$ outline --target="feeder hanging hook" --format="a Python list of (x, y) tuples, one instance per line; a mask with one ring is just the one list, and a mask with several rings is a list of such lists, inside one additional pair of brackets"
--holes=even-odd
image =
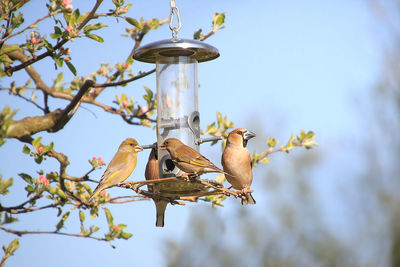
[[(171, 29), (172, 33), (172, 37), (173, 39), (177, 39), (177, 34), (181, 27), (181, 22), (180, 18), (179, 9), (176, 5), (176, 1), (175, 0), (171, 0), (170, 3), (171, 11), (170, 9), (169, 24), (169, 28)], [(178, 23), (177, 27), (173, 27), (173, 22), (174, 12), (175, 12), (177, 19), (177, 23)]]

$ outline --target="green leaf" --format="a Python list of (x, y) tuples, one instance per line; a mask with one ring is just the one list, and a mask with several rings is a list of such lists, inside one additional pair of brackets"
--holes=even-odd
[(75, 77), (77, 74), (76, 70), (74, 66), (71, 62), (67, 61), (64, 62), (68, 65), (67, 66), (69, 69), (74, 75)]
[(79, 23), (77, 23), (80, 19), (80, 13), (79, 9), (76, 9), (70, 16), (68, 23), (71, 27), (75, 28), (75, 26)]
[(3, 257), (3, 260), (13, 255), (15, 251), (19, 248), (19, 240), (20, 239), (16, 238), (9, 244), (7, 248), (4, 246), (2, 247), (5, 254)]
[(7, 224), (15, 222), (19, 221), (18, 220), (18, 218), (14, 217), (13, 216), (8, 214), (9, 213), (5, 213), (5, 216), (4, 223)]
[(34, 161), (38, 164), (42, 164), (40, 163), (42, 162), (44, 158), (43, 155), (35, 155)]
[(306, 132), (303, 130), (302, 129), (298, 138), (299, 141), (303, 141), (306, 137)]
[(112, 0), (112, 1), (117, 9), (124, 5), (124, 0)]
[(82, 185), (89, 194), (92, 194), (92, 189), (89, 185), (85, 184), (82, 184)]
[(29, 184), (33, 184), (33, 178), (29, 175), (25, 173), (19, 173), (18, 175), (23, 179)]
[(315, 133), (313, 131), (309, 131), (306, 136), (307, 139), (313, 139), (315, 137)]
[(58, 232), (63, 227), (66, 220), (68, 219), (70, 213), (69, 211), (67, 212), (62, 216), (61, 220), (57, 223), (56, 228), (56, 232)]
[(224, 24), (225, 18), (225, 13), (215, 13), (213, 17), (213, 30), (217, 30), (218, 28)]
[(25, 187), (25, 190), (29, 193), (33, 193), (35, 190), (35, 188), (31, 185), (29, 185)]
[(30, 154), (31, 150), (30, 149), (27, 145), (24, 145), (23, 149), (23, 153), (28, 154)]
[(97, 35), (93, 34), (86, 34), (86, 36), (92, 39), (101, 43), (105, 42), (104, 41), (103, 38)]
[(7, 54), (18, 50), (21, 48), (17, 45), (6, 45), (2, 47), (0, 51), (0, 55)]
[(18, 28), (24, 21), (24, 20), (23, 16), (21, 12), (17, 13), (19, 14), (13, 16), (12, 19), (12, 23), (11, 23), (13, 28)]
[(91, 24), (84, 27), (83, 32), (86, 33), (90, 33), (91, 31), (100, 29), (104, 27), (108, 27), (107, 26), (106, 24), (99, 23), (95, 23), (97, 24)]
[(0, 194), (5, 195), (9, 193), (8, 187), (12, 186), (13, 182), (13, 178), (8, 179), (4, 180), (3, 181), (1, 174), (0, 177)]
[(271, 148), (275, 147), (278, 143), (278, 141), (274, 138), (268, 138), (267, 143), (268, 147)]
[(49, 187), (48, 190), (49, 193), (53, 195), (56, 194), (57, 190), (57, 188), (55, 187)]
[(67, 199), (67, 197), (64, 192), (64, 191), (59, 188), (57, 188), (56, 194), (62, 198), (65, 199)]
[(63, 33), (62, 31), (59, 27), (55, 26), (54, 29), (54, 34), (52, 33), (50, 33), (50, 35), (53, 39), (57, 39), (62, 37)]
[(52, 141), (49, 145), (45, 146), (44, 146), (43, 150), (43, 154), (44, 154), (52, 150), (54, 146), (54, 144)]
[(85, 213), (82, 211), (80, 211), (79, 214), (80, 221), (83, 223), (85, 219)]
[(19, 239), (17, 238), (13, 240), (9, 245), (7, 249), (8, 253), (12, 255), (19, 247)]
[(90, 13), (91, 12), (88, 12), (84, 13), (81, 15), (79, 17), (76, 21), (76, 25), (80, 25), (84, 20)]
[(61, 58), (54, 58), (54, 59), (59, 67), (62, 67), (63, 65), (64, 60)]
[(140, 30), (142, 29), (142, 27), (139, 22), (135, 19), (130, 17), (125, 17), (125, 20), (130, 24)]
[(197, 30), (199, 31), (194, 32), (193, 37), (193, 39), (198, 40), (202, 38), (202, 29)]
[(114, 230), (113, 229), (113, 217), (111, 213), (107, 208), (103, 208), (105, 213), (106, 217), (109, 227), (110, 231)]
[(13, 59), (12, 61), (7, 55), (0, 55), (0, 62), (8, 63), (12, 64), (13, 63)]
[(96, 226), (92, 226), (94, 225), (90, 226), (89, 230), (91, 235), (92, 232), (93, 233), (97, 232), (100, 228)]
[(130, 236), (131, 238), (133, 234), (126, 232), (121, 232), (120, 237), (126, 240), (130, 238)]

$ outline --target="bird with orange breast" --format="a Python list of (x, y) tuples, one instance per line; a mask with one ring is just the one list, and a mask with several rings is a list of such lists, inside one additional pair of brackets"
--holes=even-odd
[[(157, 150), (154, 148), (152, 148), (146, 167), (145, 172), (145, 176), (146, 180), (150, 180), (159, 179), (159, 175), (158, 156)], [(153, 198), (156, 208), (156, 227), (164, 227), (164, 218), (166, 209), (168, 202), (168, 201), (160, 199)], [(148, 186), (149, 191), (155, 193), (159, 193), (154, 190), (154, 186)]]
[(255, 134), (243, 128), (237, 128), (229, 133), (225, 150), (224, 150), (221, 161), (225, 173), (225, 177), (234, 189), (241, 190), (245, 198), (242, 201), (242, 205), (251, 204), (256, 204), (256, 202), (249, 191), (253, 178), (252, 167), (250, 154), (246, 148), (248, 140), (256, 136)]

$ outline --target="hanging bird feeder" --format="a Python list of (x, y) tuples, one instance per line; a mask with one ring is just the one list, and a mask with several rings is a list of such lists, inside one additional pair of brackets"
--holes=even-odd
[[(139, 61), (156, 64), (157, 109), (157, 145), (159, 164), (160, 178), (180, 176), (182, 171), (175, 167), (168, 152), (160, 149), (160, 145), (168, 138), (174, 137), (180, 140), (187, 145), (199, 151), (199, 146), (202, 142), (220, 140), (221, 138), (210, 138), (204, 139), (200, 138), (200, 117), (198, 101), (198, 76), (197, 71), (198, 63), (212, 60), (219, 57), (219, 51), (214, 47), (201, 41), (177, 38), (177, 34), (181, 26), (179, 11), (175, 4), (175, 0), (170, 1), (171, 9), (169, 20), (169, 25), (172, 32), (172, 38), (155, 42), (141, 47), (136, 50), (134, 55), (134, 59)], [(178, 26), (173, 27), (173, 19), (175, 13), (176, 14)]]

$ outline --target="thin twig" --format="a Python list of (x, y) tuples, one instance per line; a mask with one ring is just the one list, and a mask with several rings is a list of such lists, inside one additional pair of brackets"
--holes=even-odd
[(61, 11), (59, 11), (52, 13), (48, 13), (47, 15), (43, 17), (38, 19), (34, 22), (23, 29), (13, 34), (11, 34), (4, 38), (0, 40), (0, 47), (8, 39), (20, 34), (29, 29), (35, 28), (34, 26), (40, 22), (46, 19), (51, 16), (58, 14)]
[(211, 31), (206, 35), (200, 39), (200, 41), (204, 41), (216, 33), (217, 31), (222, 29), (225, 28), (225, 25), (222, 26), (216, 30), (213, 30)]
[(22, 95), (18, 94), (12, 94), (15, 95), (34, 105), (39, 109), (43, 111), (44, 112), (45, 112), (45, 108), (42, 107), (35, 102), (28, 98)]
[(126, 84), (133, 81), (140, 79), (149, 75), (155, 72), (155, 68), (147, 72), (145, 72), (135, 76), (135, 77), (125, 80), (117, 82), (109, 83), (98, 84), (96, 83), (92, 86), (96, 88), (101, 88), (117, 86)]
[(73, 237), (77, 237), (88, 238), (100, 241), (104, 241), (108, 242), (108, 240), (104, 238), (100, 238), (86, 235), (78, 234), (67, 233), (63, 232), (49, 231), (27, 231), (29, 230), (20, 231), (2, 227), (0, 227), (0, 229), (6, 232), (16, 235), (20, 237), (23, 235), (30, 234), (51, 234), (67, 236)]
[(296, 147), (305, 146), (305, 143), (311, 141), (306, 139), (306, 140), (294, 142), (291, 144), (294, 146), (289, 149), (284, 146), (279, 147), (274, 149), (270, 148), (265, 152), (262, 152), (261, 156), (254, 162), (258, 164), (261, 161), (269, 156), (270, 154), (278, 152), (287, 152), (295, 148)]

